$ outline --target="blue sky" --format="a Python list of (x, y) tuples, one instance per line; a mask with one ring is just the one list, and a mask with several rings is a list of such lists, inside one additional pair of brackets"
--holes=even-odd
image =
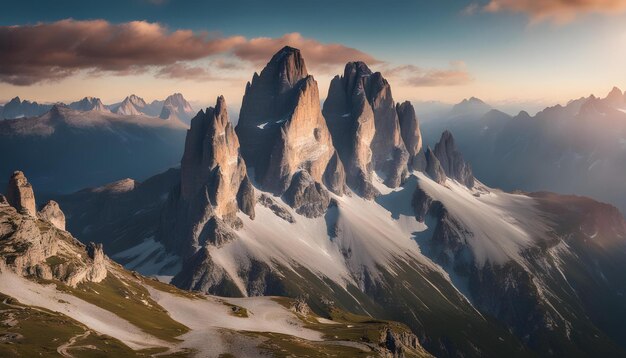
[[(407, 84), (405, 78), (414, 75), (408, 70), (390, 77), (396, 99), (420, 101), (436, 100), (455, 103), (465, 97), (477, 96), (494, 103), (530, 103), (549, 104), (593, 93), (603, 95), (615, 85), (624, 88), (626, 84), (626, 18), (620, 5), (605, 11), (596, 9), (569, 9), (567, 0), (554, 0), (563, 3), (563, 10), (556, 10), (547, 16), (532, 3), (545, 0), (519, 0), (529, 4), (527, 9), (505, 9), (495, 12), (484, 11), (488, 1), (328, 1), (183, 1), (168, 0), (156, 1), (137, 0), (123, 1), (22, 1), (5, 2), (0, 17), (0, 26), (27, 26), (41, 22), (49, 23), (64, 19), (85, 20), (103, 19), (112, 24), (141, 20), (151, 23), (158, 23), (170, 30), (188, 29), (196, 32), (207, 31), (224, 36), (241, 35), (249, 39), (260, 37), (278, 38), (286, 34), (295, 32), (324, 44), (337, 43), (363, 52), (384, 63), (373, 67), (384, 72), (398, 66), (410, 65), (425, 73), (437, 71), (462, 71), (468, 74), (465, 80), (415, 85)], [(110, 101), (126, 87), (126, 92), (138, 92), (148, 99), (178, 89), (193, 100), (210, 103), (220, 90), (233, 97), (240, 95), (253, 70), (258, 70), (263, 66), (255, 63), (235, 74), (227, 81), (213, 80), (204, 82), (175, 79), (154, 80), (148, 72), (140, 75), (110, 74), (93, 79), (91, 88), (76, 85), (82, 72), (67, 78), (26, 85), (0, 83), (0, 101), (16, 95), (51, 102), (60, 88), (69, 97), (79, 96), (78, 90), (92, 90), (90, 94)], [(342, 68), (341, 64), (322, 69), (309, 68), (320, 83), (320, 94), (325, 95), (329, 79)], [(574, 18), (561, 19), (559, 13), (575, 12)], [(154, 91), (155, 82), (161, 85), (160, 91)], [(64, 101), (76, 98), (57, 98)]]

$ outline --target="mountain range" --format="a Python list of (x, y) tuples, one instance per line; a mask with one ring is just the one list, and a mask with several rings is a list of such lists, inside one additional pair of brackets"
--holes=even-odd
[[(211, 310), (220, 318), (220, 309), (189, 308), (189, 303), (167, 299), (167, 291), (184, 296), (178, 289), (215, 296), (251, 317), (269, 317), (262, 312), (267, 296), (289, 297), (296, 307), (305, 305), (317, 321), (355, 327), (354, 323), (399, 322), (403, 333), (375, 334), (373, 339), (365, 326), (352, 340), (345, 339), (343, 326), (330, 327), (326, 336), (358, 350), (343, 355), (419, 356), (431, 354), (439, 357), (465, 356), (626, 356), (626, 221), (616, 208), (584, 197), (560, 195), (546, 192), (507, 192), (485, 185), (458, 147), (455, 129), (438, 133), (435, 139), (424, 133), (411, 103), (396, 103), (390, 85), (380, 72), (372, 72), (364, 62), (351, 62), (333, 79), (322, 107), (317, 82), (308, 72), (300, 50), (284, 47), (271, 58), (261, 73), (255, 73), (246, 88), (237, 126), (233, 126), (226, 109), (226, 99), (218, 97), (214, 106), (196, 114), (186, 135), (180, 165), (143, 181), (128, 179), (54, 198), (58, 204), (37, 212), (31, 192), (15, 195), (17, 187), (27, 187), (23, 174), (15, 173), (8, 186), (7, 202), (24, 215), (58, 218), (57, 205), (64, 214), (68, 231), (84, 242), (101, 243), (106, 254), (129, 270), (138, 271), (132, 280), (117, 266), (115, 276), (135, 292), (127, 296), (146, 300), (143, 306), (163, 307), (170, 317), (190, 329), (199, 322), (215, 322), (204, 310)], [(279, 322), (270, 331), (289, 335), (281, 344), (271, 340), (272, 355), (308, 355), (292, 345), (294, 336), (309, 347), (321, 339), (278, 330)], [(51, 279), (47, 269), (13, 265), (12, 271), (23, 277)], [(235, 331), (232, 341), (239, 341), (238, 333), (269, 331), (258, 327), (220, 325)], [(195, 354), (217, 356), (230, 350), (207, 353), (204, 345), (185, 343)], [(143, 349), (133, 345), (131, 335), (112, 335), (130, 349)], [(146, 287), (146, 274), (179, 288), (151, 281), (161, 293)], [(80, 321), (93, 331), (111, 335), (99, 325), (90, 321)], [(106, 290), (83, 281), (76, 285), (83, 290)], [(3, 286), (1, 293), (18, 296), (20, 291)], [(22, 303), (37, 306), (25, 295), (16, 297)], [(20, 204), (16, 197), (32, 198), (33, 203)], [(265, 343), (239, 345), (261, 350)], [(175, 337), (187, 342), (183, 327)], [(367, 354), (365, 346), (386, 351)], [(117, 308), (110, 306), (101, 307), (113, 313)], [(352, 323), (344, 319), (359, 315)], [(85, 306), (74, 306), (81, 313)]]
[(435, 136), (447, 129), (455, 133), (458, 146), (483, 182), (507, 190), (551, 190), (559, 193), (585, 195), (614, 204), (626, 213), (626, 191), (622, 178), (626, 170), (626, 97), (619, 88), (615, 88), (604, 98), (589, 96), (570, 101), (566, 106), (557, 105), (547, 108), (533, 116), (523, 111), (514, 117), (494, 109), (478, 99), (466, 100), (447, 113), (430, 119), (421, 125), (429, 144), (433, 145)]
[[(78, 101), (70, 103), (67, 107), (79, 111), (86, 112), (91, 111), (103, 113), (107, 113), (111, 112), (121, 115), (143, 115), (160, 118), (166, 120), (179, 121), (188, 125), (191, 119), (196, 113), (191, 106), (180, 93), (175, 93), (162, 100), (155, 100), (148, 104), (144, 99), (133, 94), (127, 97), (121, 102), (109, 105), (104, 105), (99, 98), (93, 97), (85, 97)], [(53, 104), (40, 104), (36, 102), (32, 102), (15, 97), (10, 101), (0, 107), (0, 119), (12, 119), (36, 117), (44, 114), (52, 108)], [(62, 103), (57, 103), (57, 105), (65, 105)]]
[[(39, 189), (42, 196), (61, 193), (69, 193), (85, 187), (99, 185), (130, 176), (143, 179), (177, 164), (181, 155), (187, 126), (179, 121), (172, 121), (141, 115), (121, 115), (102, 109), (100, 100), (95, 99), (88, 99), (66, 106), (57, 104), (38, 117), (21, 118), (0, 121), (0, 152), (6, 153), (0, 162), (0, 172), (6, 179), (15, 169), (22, 168), (28, 172), (30, 179)], [(101, 110), (81, 110), (93, 105)], [(6, 184), (5, 180), (0, 180), (0, 185)]]

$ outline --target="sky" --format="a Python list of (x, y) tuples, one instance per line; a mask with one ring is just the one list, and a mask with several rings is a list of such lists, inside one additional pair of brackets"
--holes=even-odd
[(614, 85), (626, 90), (626, 0), (474, 0), (299, 1), (263, 0), (193, 1), (170, 0), (48, 1), (21, 0), (5, 2), (0, 17), (0, 104), (15, 96), (41, 102), (70, 102), (86, 96), (100, 97), (105, 103), (115, 103), (132, 93), (151, 101), (179, 91), (197, 107), (210, 105), (219, 94), (224, 95), (229, 106), (238, 107), (247, 81), (285, 44), (301, 48), (310, 74), (317, 79), (323, 101), (333, 76), (342, 73), (346, 61), (363, 60), (390, 80), (395, 101), (410, 100), (416, 102), (438, 101), (456, 103), (467, 97), (476, 96), (497, 107), (534, 110), (591, 94), (604, 96)]

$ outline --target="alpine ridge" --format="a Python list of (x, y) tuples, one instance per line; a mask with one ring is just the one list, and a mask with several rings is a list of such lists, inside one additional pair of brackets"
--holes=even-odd
[(475, 178), (450, 131), (443, 131), (433, 149), (425, 145), (412, 104), (394, 102), (388, 82), (361, 62), (348, 62), (343, 75), (333, 78), (322, 112), (316, 82), (308, 73), (300, 51), (286, 46), (274, 55), (263, 70), (247, 85), (237, 128), (232, 128), (222, 96), (213, 107), (196, 114), (187, 133), (181, 165), (142, 182), (127, 180), (55, 199), (67, 214), (67, 227), (87, 241), (103, 243), (109, 254), (130, 269), (160, 277), (183, 289), (229, 297), (284, 296), (301, 299), (316, 314), (331, 316), (329, 307), (379, 319), (400, 321), (407, 325), (429, 352), (439, 357), (530, 356), (624, 356), (624, 333), (619, 323), (626, 319), (626, 305), (620, 295), (626, 290), (626, 223), (616, 208), (589, 199), (545, 193), (509, 193), (486, 186)]

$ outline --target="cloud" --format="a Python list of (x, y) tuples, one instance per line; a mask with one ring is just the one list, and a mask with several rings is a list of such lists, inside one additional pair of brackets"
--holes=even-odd
[[(184, 63), (221, 55), (232, 57), (236, 60), (256, 64), (265, 63), (277, 50), (286, 45), (301, 48), (309, 65), (315, 69), (331, 65), (342, 64), (351, 60), (363, 60), (372, 63), (379, 63), (373, 57), (358, 50), (338, 44), (324, 44), (312, 39), (305, 38), (297, 33), (290, 33), (278, 38), (258, 38), (248, 39), (242, 36), (224, 36), (213, 33), (184, 30), (171, 31), (160, 24), (143, 21), (136, 21), (118, 24), (112, 24), (104, 20), (80, 21), (68, 19), (50, 23), (19, 26), (0, 26), (0, 81), (18, 85), (29, 85), (40, 82), (59, 80), (83, 71), (91, 75), (111, 74), (122, 75), (145, 72), (153, 68), (160, 77), (190, 78), (194, 74), (205, 76), (201, 69)], [(234, 67), (237, 62), (218, 62), (218, 68)]]
[(385, 70), (387, 76), (400, 80), (402, 84), (413, 87), (429, 87), (452, 86), (466, 85), (474, 80), (467, 70), (465, 64), (461, 61), (453, 61), (450, 69), (425, 69), (421, 67), (413, 65), (404, 65), (392, 67)]
[(200, 81), (204, 81), (212, 79), (215, 79), (210, 73), (208, 69), (204, 67), (197, 66), (193, 66), (183, 63), (175, 63), (160, 68), (156, 73), (156, 77), (175, 79), (180, 79)]
[(622, 0), (491, 0), (488, 4), (483, 7), (484, 11), (493, 12), (507, 11), (525, 13), (529, 14), (534, 21), (551, 20), (559, 23), (563, 23), (571, 21), (579, 15), (591, 13), (610, 14), (618, 14), (626, 11), (626, 1)]
[(270, 38), (264, 37), (252, 39), (235, 47), (234, 54), (244, 60), (259, 64), (264, 64), (270, 59), (272, 55), (285, 46), (300, 48), (308, 66), (320, 68), (336, 65), (345, 65), (346, 62), (359, 60), (371, 64), (382, 63), (372, 56), (356, 49), (339, 44), (323, 44), (316, 40), (302, 37), (300, 33), (290, 33), (277, 38)]

